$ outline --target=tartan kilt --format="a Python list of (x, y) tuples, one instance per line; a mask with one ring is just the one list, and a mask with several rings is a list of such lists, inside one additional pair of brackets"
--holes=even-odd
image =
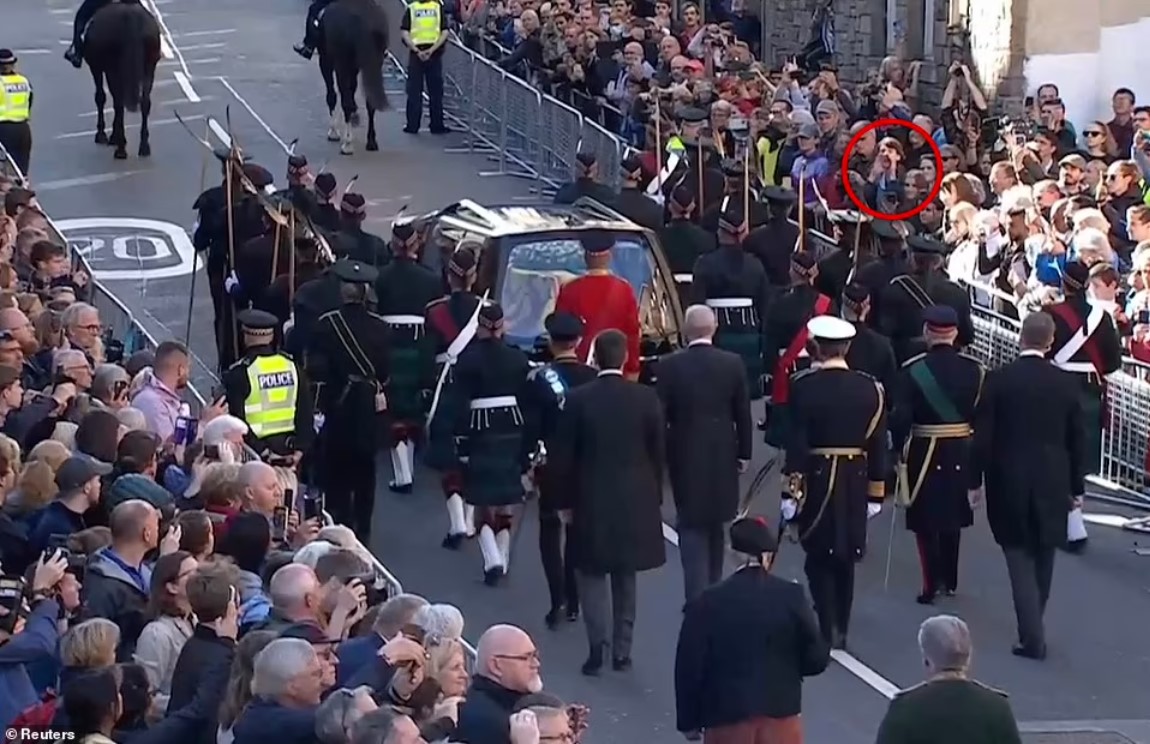
[(720, 325), (714, 336), (713, 343), (717, 347), (739, 355), (743, 362), (747, 377), (748, 392), (752, 401), (763, 398), (762, 381), (764, 370), (762, 356), (762, 338), (757, 329), (724, 327)]
[(1104, 388), (1099, 384), (1091, 380), (1084, 379), (1080, 391), (1080, 399), (1083, 411), (1083, 430), (1082, 434), (1085, 450), (1084, 461), (1086, 474), (1099, 474), (1101, 470), (1102, 431), (1105, 426)]
[(463, 467), (463, 496), (466, 503), (480, 507), (494, 507), (520, 504), (526, 495), (521, 480), (524, 444), (522, 427), (503, 429), (489, 429), (471, 432), (466, 439), (465, 449), (467, 460)]
[(442, 390), (438, 406), (433, 417), (428, 420), (426, 428), (426, 446), (423, 450), (423, 461), (426, 466), (439, 472), (451, 471), (459, 467), (456, 439), (456, 428), (461, 417), (465, 412), (467, 401), (461, 400), (456, 387), (449, 372)]
[(407, 424), (422, 423), (424, 416), (424, 404), (421, 381), (421, 358), (419, 348), (413, 344), (394, 344), (389, 351), (390, 379), (386, 389), (388, 401), (388, 413), (394, 421)]

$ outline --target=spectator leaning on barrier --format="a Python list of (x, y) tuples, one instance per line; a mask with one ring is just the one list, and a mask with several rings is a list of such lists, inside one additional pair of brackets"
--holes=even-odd
[(379, 656), (379, 652), (386, 642), (397, 636), (405, 626), (412, 623), (418, 611), (429, 604), (425, 599), (416, 595), (402, 594), (389, 599), (380, 606), (369, 634), (342, 642), (336, 650), (339, 661), (337, 673), (337, 684), (354, 687), (360, 684), (368, 684), (376, 689), (384, 689), (389, 682), (393, 671)]
[(509, 718), (519, 701), (528, 694), (541, 692), (543, 688), (538, 652), (529, 635), (521, 629), (510, 625), (496, 625), (487, 629), (479, 639), (474, 675), (464, 703), (460, 706), (456, 738), (471, 744), (510, 744)]
[(321, 663), (311, 644), (303, 640), (291, 638), (282, 638), (271, 642), (255, 657), (251, 687), (253, 698), (233, 726), (234, 744), (261, 744), (272, 741), (282, 744), (311, 744), (315, 736), (315, 722), (317, 710), (323, 692)]

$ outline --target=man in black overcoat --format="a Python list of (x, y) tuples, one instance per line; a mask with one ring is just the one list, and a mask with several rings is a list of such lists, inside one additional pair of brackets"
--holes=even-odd
[(550, 462), (564, 488), (559, 501), (571, 515), (565, 519), (574, 525), (575, 554), (583, 612), (590, 648), (582, 673), (593, 676), (602, 670), (604, 650), (611, 643), (614, 669), (621, 671), (631, 667), (631, 648), (636, 610), (636, 572), (658, 568), (666, 561), (661, 512), (665, 424), (657, 393), (649, 387), (624, 379), (622, 371), (627, 359), (627, 338), (622, 332), (613, 329), (602, 332), (594, 342), (594, 356), (600, 369), (598, 378), (569, 393)]
[(821, 674), (829, 664), (829, 646), (820, 634), (811, 605), (801, 585), (772, 575), (769, 570), (778, 546), (773, 529), (761, 518), (742, 518), (730, 525), (730, 547), (747, 558), (743, 567), (687, 605), (679, 636), (675, 667), (677, 729), (690, 737), (704, 729), (706, 744), (750, 741), (801, 742), (801, 716), (802, 678)]
[(1045, 658), (1047, 648), (1042, 617), (1050, 594), (1056, 548), (1065, 542), (1068, 511), (1081, 504), (1086, 473), (1081, 396), (1075, 380), (1045, 358), (1055, 340), (1054, 320), (1046, 313), (1032, 313), (1023, 322), (1020, 333), (1020, 358), (990, 374), (977, 414), (969, 486), (974, 500), (985, 489), (988, 518), (993, 536), (1005, 553), (1017, 619), (1019, 644), (1013, 648), (1015, 655), (1036, 659)]
[(739, 499), (739, 474), (746, 471), (753, 451), (749, 396), (741, 359), (737, 354), (713, 346), (712, 339), (718, 325), (713, 310), (697, 304), (687, 309), (683, 330), (688, 347), (661, 359), (658, 366), (657, 389), (667, 422), (667, 461), (675, 506), (686, 603), (696, 598), (709, 586), (722, 580), (726, 525), (736, 517)]

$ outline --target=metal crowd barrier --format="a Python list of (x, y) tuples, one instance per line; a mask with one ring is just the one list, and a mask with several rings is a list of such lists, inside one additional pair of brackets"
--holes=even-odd
[[(578, 110), (530, 86), (527, 82), (503, 70), (453, 36), (444, 50), (445, 110), (448, 117), (465, 135), (465, 146), (449, 151), (485, 154), (495, 166), (481, 175), (511, 175), (534, 182), (537, 193), (548, 194), (572, 177), (577, 151), (594, 151), (597, 157), (601, 176), (617, 188), (620, 160), (631, 148), (622, 138), (582, 115)], [(1106, 423), (1103, 439), (1102, 471), (1094, 480), (1097, 486), (1120, 492), (1125, 501), (1143, 507), (1150, 506), (1150, 481), (1146, 469), (1150, 422), (1150, 366), (1127, 358), (1121, 371), (1109, 377)], [(985, 307), (973, 306), (976, 339), (972, 351), (990, 368), (1001, 366), (1018, 356), (1018, 323)], [(808, 248), (820, 254), (835, 250), (836, 244), (832, 237), (811, 230)], [(405, 54), (398, 54), (395, 62), (402, 71)], [(396, 9), (402, 12), (401, 0), (396, 0)]]

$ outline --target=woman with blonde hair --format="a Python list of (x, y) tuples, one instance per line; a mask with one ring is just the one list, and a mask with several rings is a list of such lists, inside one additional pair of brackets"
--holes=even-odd
[(115, 666), (116, 661), (116, 651), (120, 641), (120, 631), (118, 626), (110, 620), (103, 618), (93, 618), (74, 626), (61, 638), (60, 645), (60, 689), (67, 685), (67, 681), (87, 671)]
[(956, 172), (945, 175), (941, 182), (939, 197), (943, 204), (949, 209), (960, 203), (967, 203), (977, 207), (983, 203), (970, 180), (965, 174)]
[(15, 515), (22, 516), (29, 515), (45, 506), (54, 499), (58, 491), (55, 481), (55, 473), (62, 463), (70, 456), (70, 452), (66, 446), (52, 439), (41, 442), (33, 447), (18, 475), (15, 490), (5, 502), (5, 508)]
[(65, 340), (62, 319), (60, 314), (49, 310), (40, 314), (33, 323), (37, 340), (41, 349), (46, 350), (53, 350), (63, 347)]

